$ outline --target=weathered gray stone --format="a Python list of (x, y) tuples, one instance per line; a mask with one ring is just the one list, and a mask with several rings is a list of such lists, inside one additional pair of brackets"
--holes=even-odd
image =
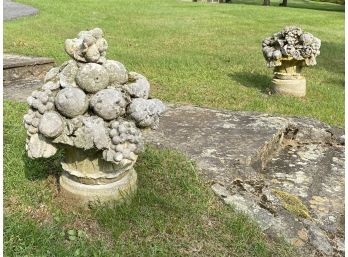
[(127, 103), (127, 102), (123, 95), (121, 91), (116, 89), (105, 89), (98, 91), (96, 94), (91, 97), (90, 104), (95, 113), (99, 116), (106, 120), (111, 120), (116, 118), (125, 114), (125, 110)]
[[(90, 117), (84, 117), (82, 118), (83, 126), (81, 130), (77, 130), (76, 133), (76, 137), (74, 141), (74, 142), (77, 147), (86, 149), (95, 147), (98, 149), (104, 149), (108, 147), (110, 143), (110, 139), (108, 135), (108, 132), (104, 124), (104, 120), (98, 117), (92, 116)], [(78, 136), (80, 131), (84, 137), (81, 138), (85, 138), (84, 142), (79, 142), (79, 144), (77, 140), (81, 137)], [(86, 147), (89, 141), (92, 144), (91, 147)]]
[(103, 65), (107, 71), (109, 75), (109, 82), (112, 83), (123, 84), (127, 82), (128, 80), (128, 74), (126, 69), (122, 63), (115, 61), (111, 60), (107, 60)]
[(76, 39), (67, 39), (65, 42), (65, 50), (68, 55), (77, 61), (80, 61), (85, 62), (86, 60), (83, 56), (86, 51), (87, 47), (83, 43), (83, 39), (78, 39), (74, 38)]
[(218, 196), (222, 198), (225, 203), (234, 207), (237, 211), (242, 212), (247, 215), (251, 218), (255, 220), (263, 231), (269, 229), (273, 224), (275, 222), (272, 213), (260, 207), (257, 202), (249, 198), (249, 199), (244, 196), (238, 194), (232, 195), (222, 186), (218, 184), (214, 184), (212, 187), (213, 190)]
[(49, 90), (42, 91), (36, 90), (32, 92), (32, 95), (27, 98), (27, 102), (32, 108), (36, 110), (41, 114), (42, 114), (47, 111), (50, 111), (54, 109), (54, 103), (53, 105), (54, 98), (52, 92)]
[(137, 175), (134, 169), (130, 169), (125, 176), (122, 177), (118, 180), (103, 184), (87, 184), (75, 181), (76, 180), (71, 179), (67, 173), (63, 174), (60, 178), (60, 185), (62, 189), (62, 194), (79, 202), (87, 204), (91, 202), (121, 201), (123, 201), (130, 197), (135, 193), (137, 186), (136, 184), (137, 180)]
[[(97, 46), (99, 51), (101, 52), (101, 56), (103, 56), (103, 52), (107, 50), (108, 46), (107, 42), (104, 38), (100, 38), (103, 36), (100, 36), (98, 40), (96, 42), (96, 46)], [(94, 35), (97, 37), (98, 37), (98, 35)]]
[(300, 74), (303, 67), (316, 65), (316, 58), (320, 53), (319, 48), (320, 50), (321, 41), (309, 33), (303, 32), (301, 28), (290, 26), (291, 27), (286, 27), (280, 32), (276, 33), (271, 37), (264, 39), (262, 43), (262, 48), (263, 54), (267, 62), (268, 67), (274, 67), (274, 77), (272, 83), (272, 88), (275, 93), (302, 97), (306, 95), (306, 85), (305, 80)]
[(125, 87), (126, 91), (132, 96), (130, 97), (141, 98), (147, 99), (149, 95), (150, 88), (150, 84), (144, 76), (135, 72), (130, 72), (129, 75), (130, 84), (129, 82)]
[(131, 103), (128, 108), (127, 112), (131, 118), (135, 120), (138, 126), (144, 127), (148, 127), (157, 128), (159, 121), (159, 116), (165, 111), (165, 107), (164, 105), (160, 100), (156, 99), (149, 99), (135, 98)]
[(87, 62), (97, 62), (100, 57), (100, 53), (97, 45), (95, 44), (94, 44), (89, 47), (88, 48), (85, 55), (85, 58)]
[(109, 82), (109, 77), (107, 72), (105, 68), (102, 66), (98, 64), (94, 63), (89, 63), (87, 64), (82, 66), (79, 70), (77, 74), (76, 80), (78, 84), (78, 86), (88, 93), (94, 93), (106, 88), (108, 86)]
[(49, 81), (42, 86), (42, 90), (55, 90), (59, 89), (60, 85), (58, 81), (54, 82), (53, 81)]
[(100, 39), (103, 38), (104, 34), (102, 30), (103, 29), (97, 28), (95, 28), (90, 31), (94, 38), (95, 37), (96, 39)]
[(54, 112), (47, 112), (42, 115), (38, 128), (40, 133), (47, 137), (52, 138), (59, 136), (62, 133), (64, 126), (63, 120), (58, 113)]
[(52, 156), (57, 152), (57, 148), (46, 140), (45, 137), (39, 134), (35, 134), (30, 137), (30, 138), (27, 144), (27, 152), (29, 157), (34, 159), (37, 158), (43, 157), (44, 158), (48, 158)]
[(12, 54), (3, 54), (3, 82), (5, 87), (10, 86), (19, 82), (19, 81), (26, 80), (30, 83), (29, 81), (34, 80), (40, 80), (44, 78), (46, 73), (54, 66), (54, 60), (50, 58), (29, 56), (24, 56)]
[(83, 62), (104, 63), (106, 51), (108, 46), (106, 41), (103, 37), (103, 32), (100, 28), (96, 28), (89, 31), (82, 31), (78, 34), (78, 38), (72, 39), (67, 39), (65, 42), (65, 50), (68, 54), (70, 56), (77, 61)]
[[(38, 90), (34, 91), (27, 101), (30, 106), (28, 113), (24, 117), (24, 124), (28, 135), (26, 148), (29, 156), (33, 158), (46, 157), (53, 155), (59, 146), (64, 148), (65, 156), (62, 166), (66, 173), (60, 179), (62, 190), (65, 194), (73, 197), (81, 203), (97, 200), (103, 201), (116, 200), (122, 200), (122, 195), (128, 195), (136, 189), (136, 174), (133, 168), (139, 153), (143, 150), (144, 146), (140, 131), (135, 122), (129, 119), (126, 114), (126, 110), (136, 94), (148, 97), (149, 85), (144, 76), (138, 77), (148, 84), (145, 90), (140, 88), (134, 93), (127, 92), (128, 73), (125, 67), (119, 62), (106, 59), (106, 51), (108, 46), (101, 29), (97, 28), (89, 31), (83, 31), (78, 34), (78, 38), (65, 40), (65, 50), (74, 59), (63, 63), (60, 67), (49, 70), (45, 78), (45, 84)], [(148, 101), (141, 110), (141, 103), (137, 103), (137, 109), (143, 112), (136, 115), (142, 126), (154, 126), (158, 124), (158, 118), (165, 106), (157, 99)]]
[(274, 93), (285, 95), (300, 97), (304, 97), (306, 94), (306, 82), (305, 78), (301, 77), (302, 78), (294, 79), (281, 79), (273, 78), (271, 83), (271, 87)]
[(315, 226), (311, 226), (309, 230), (310, 232), (310, 240), (313, 245), (320, 251), (326, 254), (327, 255), (332, 255), (333, 253), (333, 248), (330, 244), (327, 237), (322, 230)]
[(55, 105), (56, 107), (59, 111), (61, 113), (65, 116), (71, 118), (75, 117), (84, 113), (87, 111), (89, 102), (87, 97), (85, 93), (80, 89), (78, 88), (68, 87), (59, 91), (55, 98)]
[(140, 131), (137, 128), (134, 122), (130, 121), (122, 120), (116, 120), (111, 123), (111, 129), (109, 133), (110, 138), (113, 145), (111, 145), (110, 149), (104, 151), (103, 153), (104, 159), (118, 163), (124, 160), (136, 161), (137, 154), (143, 150), (143, 142)]
[(51, 69), (47, 72), (47, 73), (44, 79), (45, 84), (46, 83), (50, 81), (58, 81), (59, 79), (58, 75), (59, 73), (59, 67), (55, 67)]
[[(144, 132), (145, 141), (162, 147), (173, 148), (187, 154), (189, 158), (195, 161), (203, 178), (213, 184), (212, 189), (223, 201), (254, 219), (267, 234), (281, 237), (299, 249), (302, 254), (310, 256), (320, 252), (328, 256), (334, 256), (344, 235), (344, 143), (341, 139), (344, 131), (308, 118), (289, 117), (247, 112), (235, 112), (187, 106), (170, 106), (163, 115), (158, 130)], [(313, 226), (318, 229), (313, 231)]]
[(62, 70), (59, 74), (59, 80), (61, 87), (65, 88), (66, 87), (76, 87), (76, 81), (75, 81), (78, 70), (78, 67), (75, 61), (71, 60)]

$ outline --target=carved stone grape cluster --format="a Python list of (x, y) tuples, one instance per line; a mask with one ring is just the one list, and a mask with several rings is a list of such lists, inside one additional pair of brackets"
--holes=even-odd
[(118, 120), (111, 123), (111, 128), (109, 132), (109, 137), (110, 135), (112, 146), (108, 149), (103, 151), (103, 158), (108, 161), (119, 162), (123, 160), (123, 159), (127, 159), (131, 161), (135, 161), (137, 157), (136, 153), (137, 154), (143, 150), (143, 143), (140, 132), (137, 128), (134, 122)]

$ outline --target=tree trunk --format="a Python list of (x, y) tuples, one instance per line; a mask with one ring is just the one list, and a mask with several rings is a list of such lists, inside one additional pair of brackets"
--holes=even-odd
[(270, 4), (270, 0), (263, 0), (263, 5), (265, 6), (269, 6)]
[(280, 6), (282, 6), (286, 7), (287, 5), (287, 0), (283, 0), (281, 4), (280, 2)]

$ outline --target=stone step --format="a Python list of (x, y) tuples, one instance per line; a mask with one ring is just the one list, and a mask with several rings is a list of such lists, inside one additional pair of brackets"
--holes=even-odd
[(24, 56), (12, 54), (4, 54), (3, 59), (3, 83), (5, 87), (15, 85), (18, 81), (29, 80), (42, 80), (49, 69), (53, 67), (55, 63), (53, 59), (45, 57)]
[(12, 81), (10, 85), (11, 86), (4, 86), (3, 89), (3, 95), (4, 99), (7, 99), (14, 100), (22, 102), (26, 102), (26, 99), (31, 95), (34, 90), (41, 88), (43, 84), (43, 80), (36, 80), (32, 79), (34, 80), (20, 80)]

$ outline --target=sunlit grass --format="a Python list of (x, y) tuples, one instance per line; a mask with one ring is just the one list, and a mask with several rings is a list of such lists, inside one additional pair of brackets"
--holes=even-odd
[[(344, 7), (333, 4), (297, 0), (289, 1), (289, 7), (279, 7), (277, 2), (272, 1), (273, 6), (267, 7), (262, 6), (255, 1), (235, 1), (231, 4), (204, 4), (175, 0), (144, 0), (62, 1), (21, 0), (36, 7), (41, 11), (38, 15), (4, 23), (4, 44), (6, 52), (53, 57), (59, 64), (68, 59), (63, 49), (65, 39), (75, 37), (78, 32), (88, 28), (99, 27), (103, 29), (109, 45), (107, 57), (121, 61), (127, 68), (144, 74), (152, 84), (152, 96), (160, 98), (167, 102), (184, 103), (234, 110), (254, 111), (313, 117), (333, 125), (344, 126)], [(302, 99), (267, 94), (272, 76), (272, 70), (267, 68), (261, 52), (261, 40), (288, 25), (298, 25), (322, 40), (321, 54), (317, 59), (318, 65), (311, 68), (305, 68), (303, 73), (307, 80), (307, 96)]]
[(6, 101), (4, 111), (4, 128), (5, 132), (4, 161), (4, 256), (87, 256), (105, 257), (112, 256), (257, 256), (296, 256), (295, 252), (281, 240), (270, 241), (251, 220), (224, 205), (213, 194), (209, 187), (199, 178), (194, 165), (181, 154), (168, 150), (159, 150), (148, 146), (140, 157), (135, 168), (138, 174), (138, 191), (130, 203), (110, 206), (95, 206), (91, 209), (81, 209), (73, 206), (73, 202), (65, 200), (57, 191), (56, 177), (62, 172), (59, 163), (61, 153), (53, 158), (30, 160), (25, 153), (25, 131), (21, 120), (27, 108), (26, 104)]

